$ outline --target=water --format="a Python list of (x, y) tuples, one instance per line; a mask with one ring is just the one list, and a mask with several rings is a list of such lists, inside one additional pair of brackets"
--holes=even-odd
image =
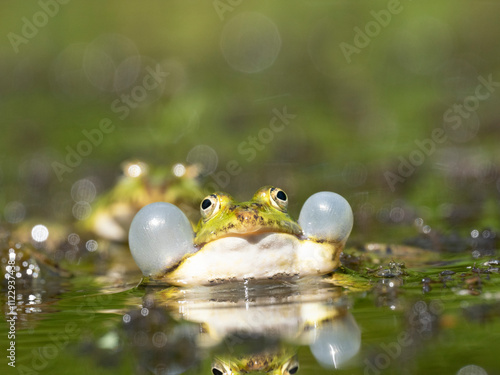
[[(356, 272), (346, 268), (329, 278), (314, 278), (246, 284), (237, 283), (186, 289), (170, 287), (138, 285), (141, 276), (132, 266), (124, 273), (111, 272), (98, 276), (81, 272), (74, 276), (51, 274), (36, 282), (18, 284), (15, 341), (16, 369), (8, 368), (4, 355), (2, 367), (19, 374), (88, 374), (134, 373), (139, 374), (214, 374), (243, 372), (317, 374), (413, 374), (430, 373), (463, 374), (499, 374), (500, 370), (497, 344), (500, 340), (500, 290), (497, 263), (485, 263), (491, 256), (475, 260), (469, 254), (433, 260), (432, 265), (409, 261), (408, 267), (382, 259), (381, 266), (362, 267)], [(2, 320), (3, 343), (9, 327)], [(40, 273), (47, 267), (42, 265)]]

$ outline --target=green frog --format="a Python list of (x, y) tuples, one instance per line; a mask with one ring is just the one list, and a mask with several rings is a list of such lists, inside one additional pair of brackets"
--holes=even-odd
[(212, 374), (216, 375), (243, 374), (254, 372), (261, 372), (273, 375), (292, 375), (297, 373), (299, 369), (299, 363), (293, 350), (282, 350), (280, 351), (272, 351), (243, 356), (234, 358), (230, 356), (222, 357), (216, 357), (212, 364)]
[(123, 174), (111, 190), (99, 198), (93, 206), (92, 215), (78, 223), (80, 229), (92, 232), (102, 238), (117, 242), (126, 242), (128, 232), (132, 219), (142, 206), (159, 201), (166, 201), (182, 208), (190, 219), (199, 219), (197, 208), (198, 202), (204, 195), (198, 182), (199, 170), (198, 165), (187, 165), (177, 164), (170, 168), (151, 166), (141, 161), (127, 161), (122, 164)]
[(334, 192), (322, 192), (314, 194), (305, 201), (297, 222), (288, 213), (288, 196), (281, 188), (266, 186), (259, 189), (250, 201), (237, 202), (230, 195), (220, 192), (210, 194), (201, 201), (200, 207), (201, 219), (194, 229), (182, 211), (172, 204), (161, 202), (151, 204), (143, 208), (134, 218), (129, 234), (129, 244), (134, 259), (147, 280), (155, 280), (175, 285), (204, 285), (229, 281), (245, 281), (255, 279), (272, 279), (328, 274), (339, 266), (339, 258), (353, 225), (352, 209), (344, 198)]

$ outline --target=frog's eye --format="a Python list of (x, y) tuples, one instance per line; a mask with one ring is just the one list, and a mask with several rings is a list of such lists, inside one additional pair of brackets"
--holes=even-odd
[(211, 218), (219, 211), (220, 207), (220, 203), (218, 198), (217, 195), (213, 194), (208, 196), (203, 199), (200, 205), (200, 211), (203, 218), (203, 219), (207, 220)]
[(213, 363), (212, 366), (211, 373), (214, 375), (218, 375), (233, 374), (233, 373), (229, 367), (228, 369), (228, 365), (223, 362), (219, 359), (215, 358)]
[(271, 200), (271, 204), (276, 208), (282, 211), (286, 211), (288, 204), (288, 198), (285, 192), (282, 190), (278, 188), (271, 188), (270, 191)]
[(292, 357), (292, 358), (289, 362), (285, 364), (285, 366), (283, 370), (283, 374), (286, 375), (293, 375), (297, 373), (299, 369), (299, 364), (298, 360), (294, 357)]

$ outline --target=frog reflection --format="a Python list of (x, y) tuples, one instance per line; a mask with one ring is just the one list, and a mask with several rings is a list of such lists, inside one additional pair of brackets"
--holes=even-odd
[(299, 370), (299, 362), (294, 350), (290, 348), (281, 348), (279, 349), (262, 351), (262, 352), (245, 355), (233, 356), (228, 355), (215, 357), (212, 363), (211, 371), (213, 375), (233, 375), (250, 373), (255, 372), (260, 372), (279, 375), (291, 375), (296, 374)]
[[(141, 309), (127, 312), (124, 321), (129, 343), (144, 367), (155, 373), (165, 373), (173, 369), (186, 370), (208, 356), (212, 358), (210, 370), (212, 374), (243, 374), (255, 372), (284, 375), (298, 373), (300, 366), (296, 353), (300, 346), (309, 346), (313, 355), (322, 366), (329, 368), (338, 368), (358, 352), (361, 341), (360, 330), (348, 310), (346, 301), (338, 288), (316, 283), (291, 284), (274, 283), (243, 286), (237, 283), (187, 289), (170, 288), (162, 290), (148, 286)], [(171, 354), (189, 352), (189, 358)], [(157, 340), (160, 336), (165, 338), (159, 345)], [(135, 342), (141, 337), (141, 342)]]

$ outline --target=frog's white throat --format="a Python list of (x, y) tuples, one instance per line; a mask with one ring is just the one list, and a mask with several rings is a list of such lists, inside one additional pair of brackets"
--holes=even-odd
[(260, 279), (311, 275), (328, 273), (338, 266), (338, 254), (341, 250), (334, 245), (326, 243), (319, 243), (308, 240), (301, 240), (294, 235), (281, 233), (264, 233), (244, 237), (238, 236), (221, 238), (207, 244), (194, 256), (189, 256), (179, 264), (178, 268), (167, 275), (166, 281), (176, 285), (209, 284), (232, 280)]

